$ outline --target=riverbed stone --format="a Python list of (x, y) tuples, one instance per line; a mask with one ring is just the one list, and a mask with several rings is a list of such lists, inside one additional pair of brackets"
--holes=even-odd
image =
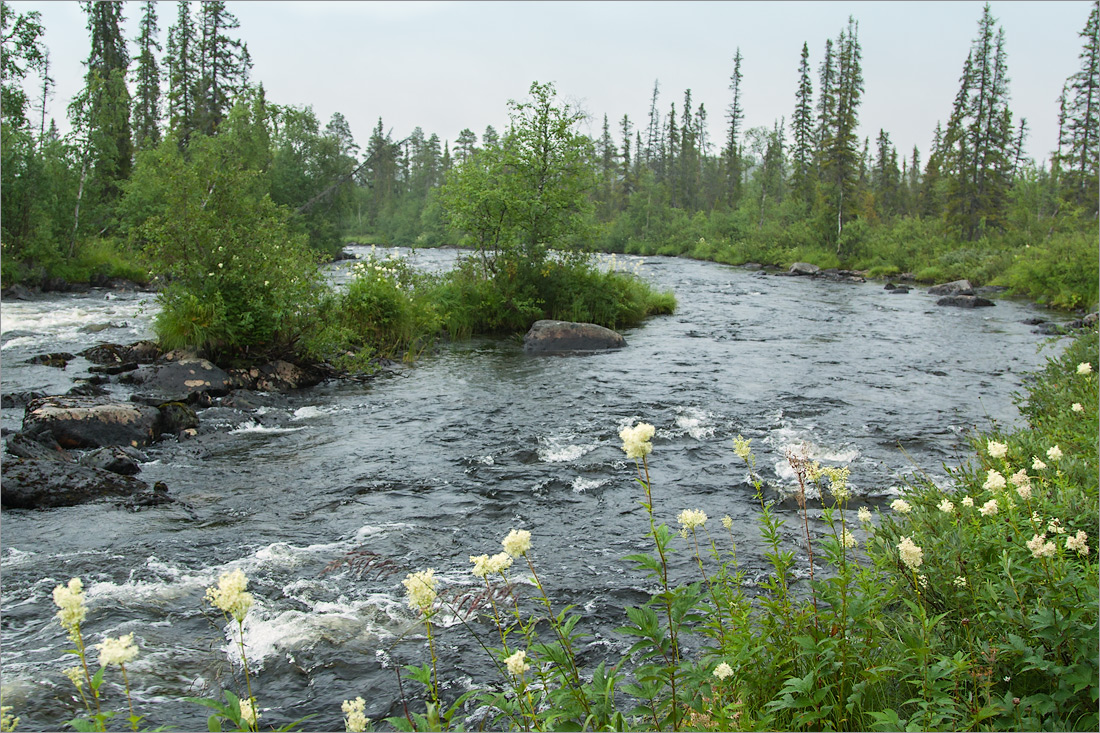
[(131, 476), (140, 472), (139, 463), (148, 460), (146, 456), (136, 449), (122, 446), (111, 446), (97, 449), (81, 456), (79, 460), (79, 464), (121, 475)]
[(16, 458), (3, 461), (0, 485), (0, 504), (5, 509), (37, 509), (72, 506), (109, 496), (130, 496), (148, 488), (144, 482), (130, 477), (93, 467), (48, 459), (26, 459)]
[(928, 289), (928, 294), (933, 295), (943, 295), (948, 296), (963, 295), (970, 296), (974, 295), (974, 289), (969, 280), (963, 279), (933, 286)]
[(42, 426), (48, 428), (62, 448), (91, 448), (116, 445), (131, 446), (149, 445), (159, 437), (160, 412), (154, 407), (119, 401), (109, 396), (67, 396), (50, 396), (33, 400), (26, 407), (23, 423), (24, 431)]
[(227, 395), (232, 387), (229, 374), (206, 359), (186, 359), (179, 361), (160, 363), (139, 368), (120, 377), (120, 381), (141, 386), (141, 394), (133, 397), (146, 404), (161, 404), (171, 402), (202, 403), (204, 397)]
[(626, 342), (622, 335), (612, 330), (595, 324), (550, 320), (539, 320), (534, 323), (524, 338), (524, 350), (528, 353), (537, 354), (616, 349), (626, 347)]
[(199, 421), (197, 414), (190, 406), (181, 402), (171, 402), (160, 405), (158, 409), (161, 415), (160, 431), (166, 435), (179, 435), (186, 430), (198, 427)]
[(112, 366), (130, 363), (145, 364), (151, 364), (161, 357), (163, 352), (155, 342), (146, 340), (127, 345), (108, 343), (101, 344), (82, 351), (81, 355), (95, 364), (103, 366)]
[(958, 294), (959, 295), (948, 295), (937, 300), (936, 305), (941, 306), (951, 306), (964, 308), (987, 307), (996, 305), (993, 301), (978, 296)]
[(817, 275), (820, 271), (820, 267), (811, 263), (801, 262), (795, 262), (790, 267), (787, 274), (798, 276), (812, 276)]

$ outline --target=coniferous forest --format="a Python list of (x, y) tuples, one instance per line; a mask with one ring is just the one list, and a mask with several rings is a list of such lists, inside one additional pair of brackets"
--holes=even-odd
[[(960, 85), (929, 150), (897, 150), (887, 129), (862, 139), (857, 135), (864, 84), (858, 20), (852, 17), (834, 38), (810, 39), (801, 49), (798, 87), (790, 90), (791, 114), (769, 127), (744, 128), (740, 50), (732, 58), (724, 139), (709, 138), (706, 106), (693, 100), (690, 89), (670, 94), (655, 81), (647, 120), (603, 118), (602, 131), (594, 140), (577, 134), (567, 142), (584, 174), (573, 179), (574, 194), (584, 199), (572, 213), (569, 246), (598, 251), (687, 256), (735, 264), (751, 262), (784, 266), (799, 260), (887, 277), (908, 273), (924, 283), (965, 277), (1064, 309), (1089, 308), (1097, 303), (1097, 219), (1100, 112), (1100, 48), (1094, 3), (1080, 31), (1080, 70), (1067, 79), (1051, 115), (1059, 120), (1058, 147), (1042, 165), (1022, 155), (1029, 121), (1014, 116), (1008, 95), (1009, 60), (1004, 33), (987, 6), (976, 24), (971, 49), (960, 49)], [(283, 106), (265, 96), (262, 80), (251, 79), (248, 49), (237, 37), (238, 22), (223, 3), (179, 4), (175, 17), (164, 17), (168, 3), (131, 4), (91, 3), (86, 8), (90, 43), (84, 89), (67, 107), (73, 131), (62, 136), (42, 105), (52, 82), (39, 16), (3, 8), (3, 282), (39, 283), (117, 273), (138, 279), (159, 273), (148, 257), (164, 243), (150, 231), (149, 220), (177, 194), (162, 178), (166, 165), (182, 165), (204, 186), (203, 164), (231, 171), (265, 208), (238, 215), (270, 217), (289, 233), (305, 237), (308, 251), (332, 255), (348, 239), (388, 245), (427, 246), (470, 244), (469, 220), (445, 204), (510, 143), (509, 130), (464, 130), (453, 143), (418, 128), (394, 135), (381, 118), (366, 140), (357, 142), (342, 114), (322, 123), (308, 108)], [(123, 12), (141, 10), (140, 36), (132, 42), (121, 35)], [(812, 57), (809, 42), (824, 43), (822, 55)], [(169, 27), (163, 49), (157, 39), (164, 25)]]

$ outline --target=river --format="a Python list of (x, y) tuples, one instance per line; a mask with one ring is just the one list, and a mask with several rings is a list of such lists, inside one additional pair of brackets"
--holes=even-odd
[[(855, 505), (883, 506), (917, 472), (944, 482), (945, 468), (966, 459), (968, 431), (1017, 421), (1013, 398), (1027, 374), (1060, 350), (1023, 322), (1029, 318), (1065, 319), (1031, 305), (1006, 300), (979, 310), (939, 307), (923, 289), (892, 295), (879, 283), (854, 284), (774, 275), (679, 258), (647, 258), (640, 275), (677, 294), (678, 311), (624, 331), (627, 349), (588, 355), (531, 357), (516, 337), (444, 343), (414, 366), (397, 367), (367, 382), (331, 382), (287, 396), (256, 394), (249, 408), (213, 406), (199, 412), (204, 434), (183, 442), (170, 439), (148, 448), (139, 479), (165, 482), (181, 503), (129, 511), (109, 502), (44, 511), (4, 511), (2, 519), (0, 634), (4, 699), (28, 730), (56, 728), (81, 710), (61, 669), (72, 664), (64, 632), (53, 617), (52, 588), (76, 575), (83, 579), (90, 608), (84, 628), (90, 643), (133, 631), (142, 652), (128, 667), (136, 705), (149, 724), (204, 730), (207, 710), (178, 698), (209, 693), (235, 673), (228, 626), (202, 599), (221, 572), (241, 568), (257, 601), (245, 624), (245, 641), (264, 727), (311, 715), (309, 729), (342, 730), (340, 701), (362, 695), (372, 719), (401, 712), (394, 665), (426, 661), (424, 630), (404, 603), (404, 573), (430, 567), (451, 594), (476, 588), (468, 556), (496, 552), (511, 527), (531, 530), (533, 559), (557, 609), (570, 602), (583, 614), (583, 663), (619, 658), (629, 644), (613, 630), (624, 622), (623, 606), (642, 603), (653, 586), (623, 556), (645, 550), (646, 517), (633, 463), (620, 451), (619, 429), (640, 420), (657, 426), (651, 463), (656, 516), (673, 527), (685, 507), (732, 517), (740, 558), (751, 579), (764, 571), (751, 483), (730, 445), (734, 435), (750, 438), (769, 492), (783, 495), (793, 482), (784, 452), (794, 447), (826, 465), (850, 465)], [(38, 353), (81, 350), (101, 342), (127, 343), (150, 336), (154, 296), (99, 290), (2, 303), (3, 393), (64, 393), (92, 365), (78, 357), (65, 370), (23, 363)], [(439, 635), (445, 693), (452, 698), (472, 684), (491, 679), (491, 668), (465, 625), (449, 622)], [(325, 571), (327, 565), (359, 547), (378, 554), (369, 572)], [(454, 260), (454, 251), (422, 250), (407, 254), (418, 268), (444, 269)], [(694, 579), (686, 549), (673, 559), (676, 578)], [(19, 430), (23, 408), (2, 409), (4, 430)], [(117, 687), (107, 686), (108, 707), (125, 708)], [(336, 284), (347, 280), (347, 262), (329, 272)], [(794, 505), (785, 501), (780, 512), (793, 519)], [(619, 263), (631, 269), (638, 259), (619, 256)], [(493, 627), (472, 623), (488, 640)]]

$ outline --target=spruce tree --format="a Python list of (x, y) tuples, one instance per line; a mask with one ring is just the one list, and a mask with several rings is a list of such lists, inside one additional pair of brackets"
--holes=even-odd
[(798, 198), (805, 202), (809, 202), (811, 198), (811, 177), (814, 149), (813, 109), (812, 96), (812, 83), (810, 79), (808, 45), (803, 43), (799, 67), (799, 84), (796, 93), (796, 102), (792, 125), (793, 144), (792, 157), (792, 186)]
[(143, 12), (137, 41), (139, 50), (135, 72), (135, 96), (132, 118), (135, 150), (142, 150), (155, 147), (160, 141), (160, 120), (161, 116), (160, 89), (161, 75), (154, 51), (160, 51), (161, 47), (156, 38), (158, 32), (155, 2), (148, 1), (143, 4)]
[(1097, 190), (1100, 185), (1100, 34), (1100, 2), (1093, 2), (1085, 29), (1079, 34), (1085, 41), (1080, 55), (1081, 69), (1068, 79), (1064, 90), (1060, 142), (1064, 137), (1064, 150), (1062, 144), (1056, 158), (1059, 166), (1063, 171), (1063, 187), (1067, 197), (1095, 215), (1097, 208)]
[(744, 113), (741, 101), (741, 87), (742, 77), (741, 68), (742, 56), (738, 47), (734, 57), (734, 68), (730, 78), (729, 88), (732, 94), (731, 102), (727, 110), (728, 127), (724, 154), (727, 182), (727, 203), (732, 207), (736, 207), (741, 197), (742, 173), (741, 151), (739, 141), (741, 123), (744, 117)]
[(225, 2), (221, 0), (207, 0), (201, 4), (200, 21), (201, 33), (198, 57), (199, 63), (199, 92), (197, 108), (199, 129), (206, 135), (214, 134), (230, 108), (235, 97), (247, 88), (251, 62), (246, 45), (239, 40), (229, 36), (227, 32), (239, 28), (239, 21), (226, 8)]
[(198, 113), (199, 75), (198, 60), (199, 44), (188, 0), (180, 0), (177, 4), (177, 22), (169, 30), (166, 51), (166, 62), (168, 74), (168, 124), (175, 136), (181, 149), (185, 149), (191, 136), (198, 128)]
[(477, 148), (477, 134), (468, 128), (464, 128), (456, 138), (455, 157), (458, 162), (462, 163), (469, 159), (469, 158)]

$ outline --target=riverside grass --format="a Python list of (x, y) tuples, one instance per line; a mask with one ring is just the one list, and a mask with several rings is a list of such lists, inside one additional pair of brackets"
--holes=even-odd
[[(643, 423), (622, 430), (623, 451), (636, 462), (640, 502), (647, 513), (654, 552), (627, 557), (660, 586), (645, 605), (629, 608), (621, 632), (635, 642), (615, 665), (580, 670), (574, 652), (585, 638), (572, 607), (556, 608), (536, 570), (537, 538), (515, 528), (503, 539), (504, 554), (471, 556), (473, 574), (484, 581), (494, 642), (437, 587), (430, 568), (406, 576), (410, 605), (426, 627), (429, 650), (440, 631), (432, 622), (438, 613), (453, 613), (484, 649), (499, 675), (446, 704), (441, 698), (437, 658), (402, 670), (426, 695), (403, 686), (403, 714), (377, 724), (406, 731), (487, 726), (520, 730), (1096, 730), (1098, 697), (1097, 536), (1098, 337), (1095, 327), (1077, 338), (1033, 379), (1018, 404), (1027, 426), (1015, 431), (994, 430), (973, 435), (974, 459), (951, 472), (952, 486), (917, 481), (880, 514), (853, 504), (845, 467), (819, 466), (793, 451), (788, 457), (798, 477), (801, 532), (787, 530), (757, 469), (751, 442), (737, 435), (732, 450), (747, 465), (759, 507), (758, 526), (772, 572), (749, 593), (726, 517), (713, 535), (703, 508), (680, 509), (680, 533), (657, 520), (677, 511), (660, 506), (649, 476), (649, 460), (660, 460), (653, 426)], [(91, 675), (81, 631), (89, 623), (79, 578), (55, 590), (59, 617), (83, 665), (67, 671), (87, 712), (70, 723), (78, 730), (104, 730), (114, 714), (105, 710), (104, 666)], [(214, 710), (209, 729), (256, 730), (265, 711), (248, 690), (244, 699), (225, 689), (225, 701), (194, 699)], [(227, 576), (208, 596), (241, 626), (250, 609), (241, 596), (247, 579)], [(311, 721), (309, 729), (372, 730), (361, 695), (347, 700), (330, 721)], [(688, 551), (699, 570), (698, 581), (672, 587), (668, 577), (668, 556)], [(517, 596), (505, 556), (525, 563), (537, 592), (531, 604)], [(816, 537), (806, 529), (807, 496), (821, 495), (824, 534)], [(16, 711), (4, 706), (4, 729), (17, 727)], [(801, 572), (809, 555), (818, 559), (811, 581)], [(133, 730), (147, 719), (130, 713)], [(464, 717), (475, 706), (482, 717)]]

